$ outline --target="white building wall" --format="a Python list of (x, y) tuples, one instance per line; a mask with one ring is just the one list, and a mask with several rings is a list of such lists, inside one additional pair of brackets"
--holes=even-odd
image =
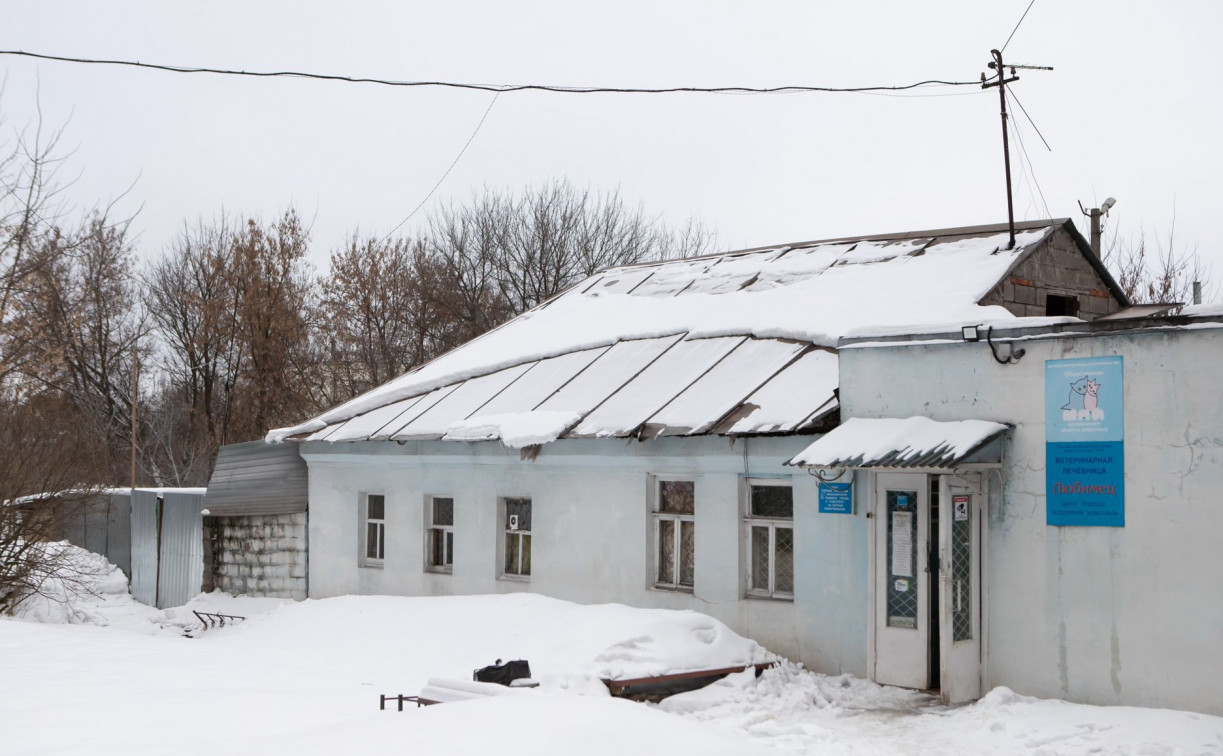
[[(478, 594), (526, 590), (583, 603), (619, 602), (636, 606), (697, 610), (716, 617), (775, 651), (827, 673), (866, 672), (866, 541), (863, 515), (818, 515), (814, 477), (782, 464), (813, 439), (806, 436), (746, 441), (712, 438), (673, 438), (644, 442), (617, 440), (562, 441), (546, 445), (535, 461), (525, 461), (496, 443), (464, 444), (449, 442), (306, 444), (302, 453), (310, 468), (310, 593), (313, 598), (355, 593), (413, 595)], [(795, 601), (745, 599), (741, 487), (745, 475), (790, 478), (794, 487), (796, 559)], [(651, 589), (649, 490), (651, 474), (689, 477), (695, 481), (696, 515), (695, 593)], [(504, 537), (497, 515), (498, 496), (529, 496), (532, 500), (532, 573), (529, 583), (499, 577), (498, 543)], [(425, 502), (429, 494), (455, 498), (453, 574), (436, 574), (425, 571)], [(386, 561), (381, 569), (359, 566), (358, 503), (363, 492), (386, 495)]]
[[(1093, 703), (1173, 707), (1223, 714), (1223, 657), (1217, 651), (1223, 632), (1223, 589), (1217, 567), (1223, 523), (1223, 405), (1219, 391), (1223, 372), (1223, 328), (1085, 336), (1081, 334), (1022, 341), (1026, 354), (1018, 364), (997, 365), (985, 343), (846, 348), (841, 350), (841, 399), (844, 417), (904, 417), (921, 414), (940, 420), (978, 418), (1016, 424), (1004, 456), (1004, 495), (990, 502), (987, 547), (987, 685), (1006, 685), (1021, 693)], [(1124, 359), (1125, 439), (1125, 528), (1050, 527), (1045, 524), (1045, 429), (1043, 411), (1045, 360), (1118, 355)]]

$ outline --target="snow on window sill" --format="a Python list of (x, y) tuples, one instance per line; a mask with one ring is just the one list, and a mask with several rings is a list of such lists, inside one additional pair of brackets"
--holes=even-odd
[(757, 600), (769, 600), (793, 603), (794, 599), (794, 594), (770, 594), (763, 592), (756, 592), (748, 591), (745, 596), (746, 599)]

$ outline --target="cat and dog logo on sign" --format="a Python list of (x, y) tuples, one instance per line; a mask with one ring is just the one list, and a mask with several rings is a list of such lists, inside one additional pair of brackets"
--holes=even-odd
[(1046, 479), (1047, 524), (1058, 526), (1124, 526), (1124, 480), (1123, 361), (1121, 356), (1051, 360), (1045, 363)]
[(1104, 420), (1104, 410), (1099, 407), (1099, 395), (1100, 383), (1095, 379), (1088, 376), (1084, 376), (1070, 384), (1070, 392), (1068, 402), (1062, 407), (1063, 413), (1063, 419), (1069, 422), (1076, 422), (1082, 420)]

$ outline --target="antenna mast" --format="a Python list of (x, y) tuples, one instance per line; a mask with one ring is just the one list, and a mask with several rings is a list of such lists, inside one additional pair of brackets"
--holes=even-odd
[[(990, 51), (994, 59), (987, 66), (997, 72), (996, 80), (987, 80), (986, 73), (981, 75), (983, 89), (998, 87), (999, 91), (1007, 198), (1009, 237), (1007, 249), (1013, 249), (1016, 243), (1015, 236), (1012, 183), (1009, 150), (1008, 121), (1005, 90), (1006, 84), (1019, 80), (1016, 69), (1043, 70), (1053, 70), (1052, 67), (1013, 64), (1009, 66), (1004, 66), (1002, 54), (999, 50), (995, 49)], [(1010, 78), (1006, 77), (1005, 68), (1010, 68)]]

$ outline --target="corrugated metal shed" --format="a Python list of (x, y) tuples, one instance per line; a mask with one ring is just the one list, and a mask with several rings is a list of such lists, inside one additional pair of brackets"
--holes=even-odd
[(131, 594), (140, 602), (152, 606), (157, 605), (157, 589), (159, 554), (159, 522), (160, 496), (157, 491), (136, 489), (131, 495)]
[(116, 492), (108, 495), (108, 508), (106, 546), (105, 554), (110, 562), (118, 567), (130, 578), (132, 571), (131, 546), (132, 545), (130, 492), (125, 491), (121, 493)]
[(158, 567), (158, 593), (156, 603), (157, 608), (181, 606), (201, 592), (203, 563), (202, 518), (200, 513), (204, 503), (204, 494), (167, 492), (162, 495), (160, 557)]
[(300, 456), (296, 445), (271, 445), (258, 441), (224, 446), (220, 449), (202, 508), (207, 508), (211, 516), (271, 515), (299, 513), (307, 511), (307, 466)]

